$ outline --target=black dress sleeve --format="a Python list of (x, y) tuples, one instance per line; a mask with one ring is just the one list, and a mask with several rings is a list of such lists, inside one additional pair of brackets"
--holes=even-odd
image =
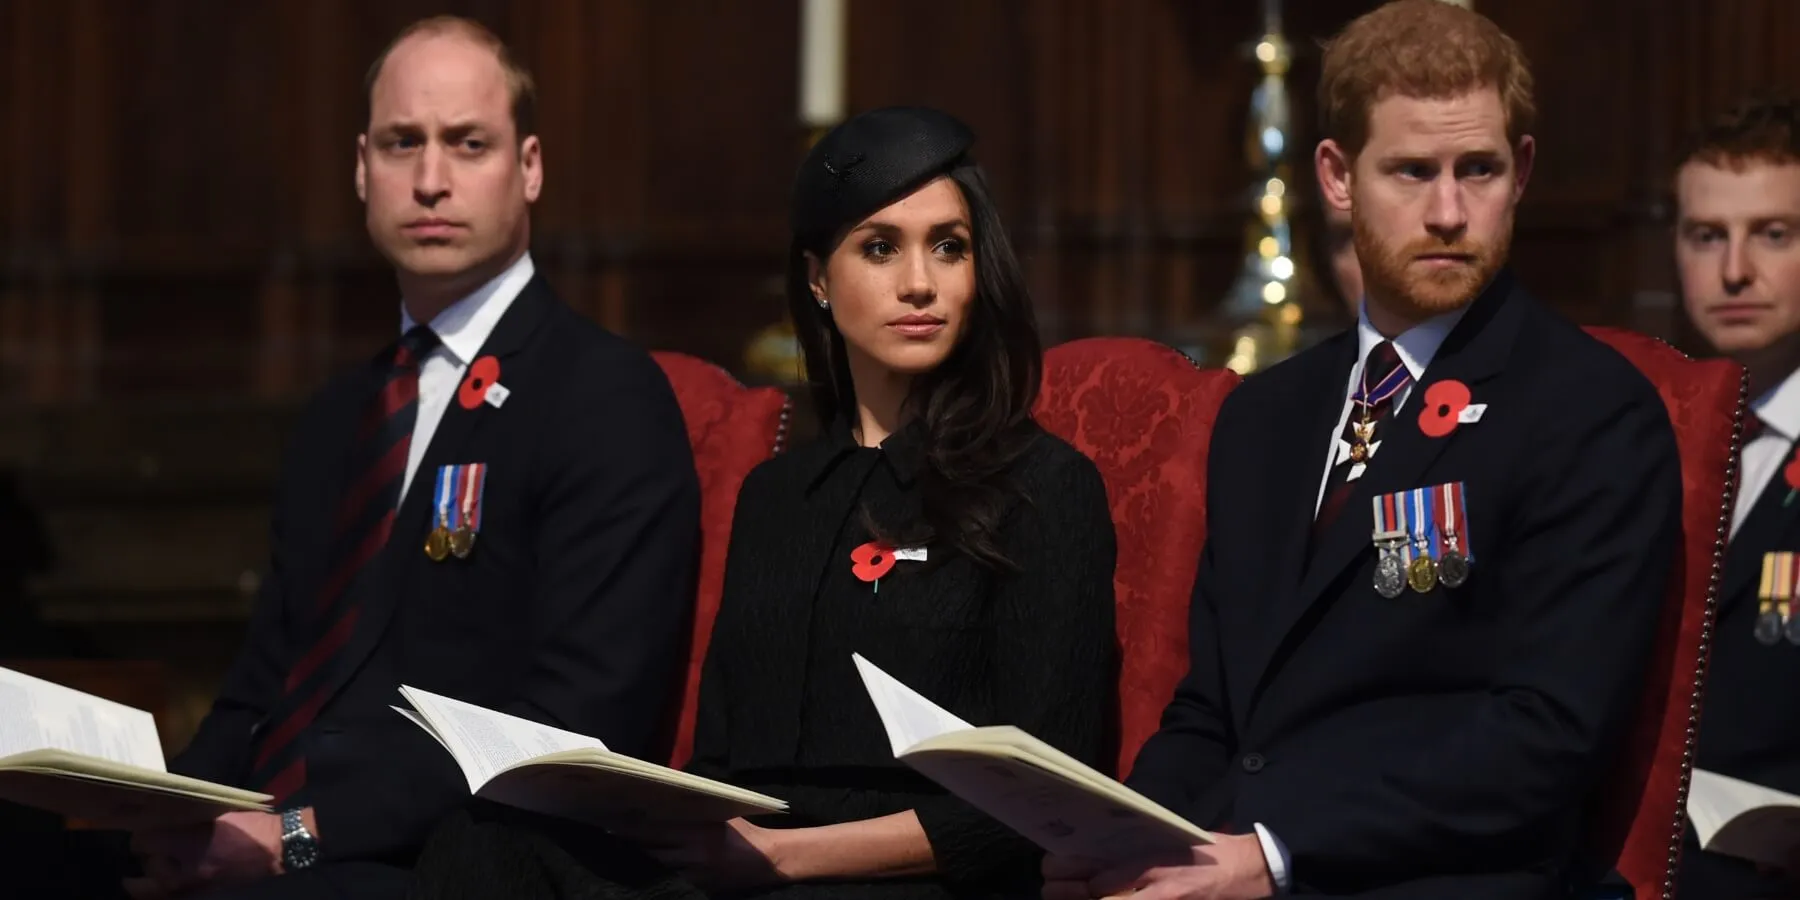
[[(1072, 451), (1029, 484), (1004, 536), (1004, 548), (1020, 571), (998, 577), (993, 609), (994, 635), (988, 673), (997, 724), (1014, 725), (1101, 771), (1107, 771), (1108, 730), (1116, 700), (1116, 643), (1114, 621), (1115, 536), (1102, 479), (1091, 462)], [(950, 884), (988, 881), (997, 876), (1034, 868), (1041, 851), (1023, 837), (951, 795), (922, 802), (915, 810), (932, 847), (940, 875)]]
[(714, 618), (712, 636), (703, 662), (697, 702), (693, 749), (685, 770), (702, 777), (725, 781), (730, 773), (729, 738), (729, 698), (726, 694), (722, 642), (716, 639), (726, 632), (719, 627), (736, 605), (744, 602), (749, 581), (753, 576), (753, 536), (769, 527), (768, 516), (773, 503), (763, 485), (768, 479), (768, 464), (764, 463), (749, 474), (741, 486), (735, 506), (720, 604)]

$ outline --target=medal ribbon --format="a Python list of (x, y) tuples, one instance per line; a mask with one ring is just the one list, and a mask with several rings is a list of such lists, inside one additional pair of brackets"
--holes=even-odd
[(1399, 541), (1400, 560), (1403, 567), (1409, 567), (1415, 556), (1415, 547), (1410, 537), (1416, 516), (1408, 498), (1403, 494), (1388, 495), (1395, 508), (1395, 536)]
[(1366, 379), (1367, 374), (1366, 367), (1361, 377), (1359, 388), (1352, 396), (1353, 401), (1366, 407), (1375, 406), (1387, 400), (1405, 388), (1411, 381), (1410, 371), (1404, 365), (1399, 365), (1372, 388), (1368, 387)]
[(1792, 601), (1796, 593), (1796, 578), (1800, 573), (1796, 571), (1800, 566), (1796, 566), (1794, 552), (1782, 552), (1777, 554), (1777, 574), (1775, 580), (1777, 611), (1784, 626), (1791, 620), (1792, 610)]
[(1463, 498), (1463, 483), (1456, 482), (1437, 486), (1431, 489), (1440, 527), (1440, 558), (1451, 550), (1451, 537), (1455, 537), (1455, 550), (1468, 562), (1473, 563), (1473, 554), (1466, 535), (1466, 509)]
[(1396, 514), (1394, 495), (1386, 494), (1372, 498), (1373, 518), (1373, 538), (1377, 544), (1389, 539), (1398, 533), (1395, 522)]
[(1417, 488), (1408, 492), (1408, 499), (1416, 513), (1410, 534), (1410, 539), (1414, 546), (1422, 547), (1421, 555), (1435, 560), (1438, 556), (1435, 538), (1437, 530), (1434, 524), (1436, 502), (1425, 502), (1429, 489)]
[(479, 532), (479, 521), (480, 499), (484, 493), (485, 483), (485, 464), (473, 463), (462, 467), (462, 501), (459, 526), (468, 528), (471, 532)]
[(438, 469), (434, 494), (437, 508), (436, 521), (438, 526), (447, 529), (451, 510), (453, 479), (453, 466), (442, 466)]
[(1758, 591), (1759, 607), (1759, 616), (1766, 616), (1772, 609), (1775, 592), (1776, 576), (1783, 554), (1776, 552), (1764, 553)]

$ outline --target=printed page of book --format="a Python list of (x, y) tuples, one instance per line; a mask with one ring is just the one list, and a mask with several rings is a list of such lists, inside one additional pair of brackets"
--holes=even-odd
[(563, 751), (586, 749), (605, 751), (605, 746), (599, 739), (559, 729), (404, 685), (400, 691), (419, 714), (431, 734), (451, 752), (468, 779), (471, 793), (477, 793), (496, 773), (534, 758)]
[(34, 750), (57, 749), (159, 772), (166, 771), (159, 739), (152, 714), (0, 667), (0, 759)]
[(1175, 849), (1211, 842), (1213, 836), (1024, 731), (1012, 726), (972, 727), (857, 654), (852, 656), (886, 729), (896, 756), (952, 793), (1051, 852), (1121, 861), (1157, 849)]
[(1752, 783), (1700, 769), (1694, 769), (1691, 778), (1687, 809), (1702, 846), (1709, 851), (1783, 868), (1792, 867), (1800, 857), (1800, 797)]
[(609, 753), (603, 761), (594, 750), (556, 754), (500, 773), (481, 788), (477, 795), (494, 802), (608, 828), (626, 827), (636, 824), (710, 824), (739, 817), (784, 812), (787, 804), (777, 799)]
[(924, 741), (944, 734), (971, 729), (971, 725), (950, 713), (877, 667), (859, 654), (853, 654), (853, 660), (882, 721), (895, 756), (899, 757), (908, 749)]
[(60, 750), (38, 750), (14, 755), (0, 762), (0, 798), (84, 821), (100, 827), (132, 829), (150, 826), (170, 826), (205, 822), (224, 812), (243, 810), (267, 810), (272, 796)]
[(1052, 853), (1118, 863), (1161, 850), (1177, 850), (1212, 841), (1210, 835), (1168, 813), (1165, 818), (1148, 814), (1051, 769), (1037, 765), (1027, 758), (990, 755), (1000, 748), (991, 745), (972, 750), (936, 749), (906, 754), (906, 763), (965, 801)]

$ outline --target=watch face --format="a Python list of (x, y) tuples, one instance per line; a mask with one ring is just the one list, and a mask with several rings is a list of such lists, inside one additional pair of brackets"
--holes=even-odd
[(283, 812), (281, 817), (282, 831), (282, 860), (284, 869), (291, 871), (310, 867), (318, 861), (317, 841), (306, 829), (299, 810), (288, 810)]

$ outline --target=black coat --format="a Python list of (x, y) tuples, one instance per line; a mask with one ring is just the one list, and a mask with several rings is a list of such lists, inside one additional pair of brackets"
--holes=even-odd
[[(1586, 806), (1607, 774), (1639, 697), (1679, 531), (1682, 480), (1672, 427), (1656, 390), (1628, 361), (1541, 306), (1503, 275), (1467, 311), (1379, 437), (1383, 444), (1339, 517), (1308, 552), (1315, 497), (1358, 347), (1354, 332), (1339, 336), (1244, 382), (1227, 400), (1218, 417), (1209, 461), (1208, 538), (1197, 576), (1191, 614), (1191, 670), (1135, 764), (1130, 783), (1201, 825), (1246, 832), (1259, 821), (1289, 847), (1297, 892), (1412, 897), (1531, 898), (1556, 895), (1574, 863)], [(1474, 565), (1466, 585), (1384, 598), (1372, 587), (1371, 499), (1383, 493), (1465, 482)], [(1479, 421), (1432, 439), (1418, 425), (1424, 396), (1433, 382), (1459, 379), (1486, 408)]]
[[(350, 860), (408, 865), (433, 824), (468, 798), (468, 783), (443, 747), (392, 710), (403, 683), (596, 737), (623, 753), (654, 756), (667, 707), (676, 696), (696, 558), (699, 490), (681, 414), (666, 378), (649, 355), (562, 305), (540, 275), (513, 301), (480, 352), (497, 357), (508, 396), (503, 406), (449, 404), (403, 501), (389, 543), (349, 588), (362, 611), (320, 714), (298, 739), (308, 764), (307, 800), (316, 810), (323, 867)], [(290, 665), (310, 644), (308, 613), (325, 572), (353, 432), (384, 372), (373, 363), (331, 383), (302, 415), (283, 468), (271, 534), (273, 562), (257, 599), (244, 648), (192, 743), (170, 766), (174, 771), (228, 784), (247, 779), (255, 731), (278, 699)], [(432, 521), (431, 488), (439, 465), (488, 463), (481, 534), (470, 558), (433, 562), (421, 550)], [(367, 879), (356, 896), (384, 896), (381, 879)]]
[[(1109, 739), (1116, 692), (1113, 579), (1115, 542), (1103, 484), (1091, 461), (1033, 425), (1033, 442), (1009, 472), (1017, 493), (999, 522), (998, 545), (1020, 571), (995, 573), (933, 541), (924, 562), (903, 561), (873, 584), (853, 576), (851, 552), (871, 538), (868, 521), (893, 530), (918, 516), (918, 429), (905, 429), (876, 449), (857, 448), (841, 430), (759, 466), (744, 482), (736, 509), (724, 593), (704, 667), (692, 771), (785, 798), (791, 813), (757, 820), (767, 827), (799, 827), (857, 821), (915, 809), (933, 849), (938, 876), (864, 883), (805, 883), (751, 893), (755, 897), (912, 898), (1036, 896), (1040, 853), (1030, 844), (897, 762), (850, 655), (856, 652), (972, 725), (1014, 724), (1104, 771), (1115, 752)], [(420, 867), (418, 897), (696, 897), (699, 891), (594, 831), (504, 812), (455, 822), (435, 835)]]
[[(1800, 647), (1785, 640), (1771, 646), (1759, 643), (1753, 634), (1759, 611), (1759, 587), (1764, 553), (1800, 551), (1800, 498), (1792, 499), (1782, 472), (1777, 469), (1729, 545), (1703, 700), (1695, 767), (1800, 795), (1800, 716), (1794, 715), (1794, 694), (1800, 683)], [(1679, 897), (1700, 900), (1765, 900), (1800, 897), (1800, 877), (1759, 873), (1751, 862), (1700, 851), (1691, 828), (1683, 855)]]

